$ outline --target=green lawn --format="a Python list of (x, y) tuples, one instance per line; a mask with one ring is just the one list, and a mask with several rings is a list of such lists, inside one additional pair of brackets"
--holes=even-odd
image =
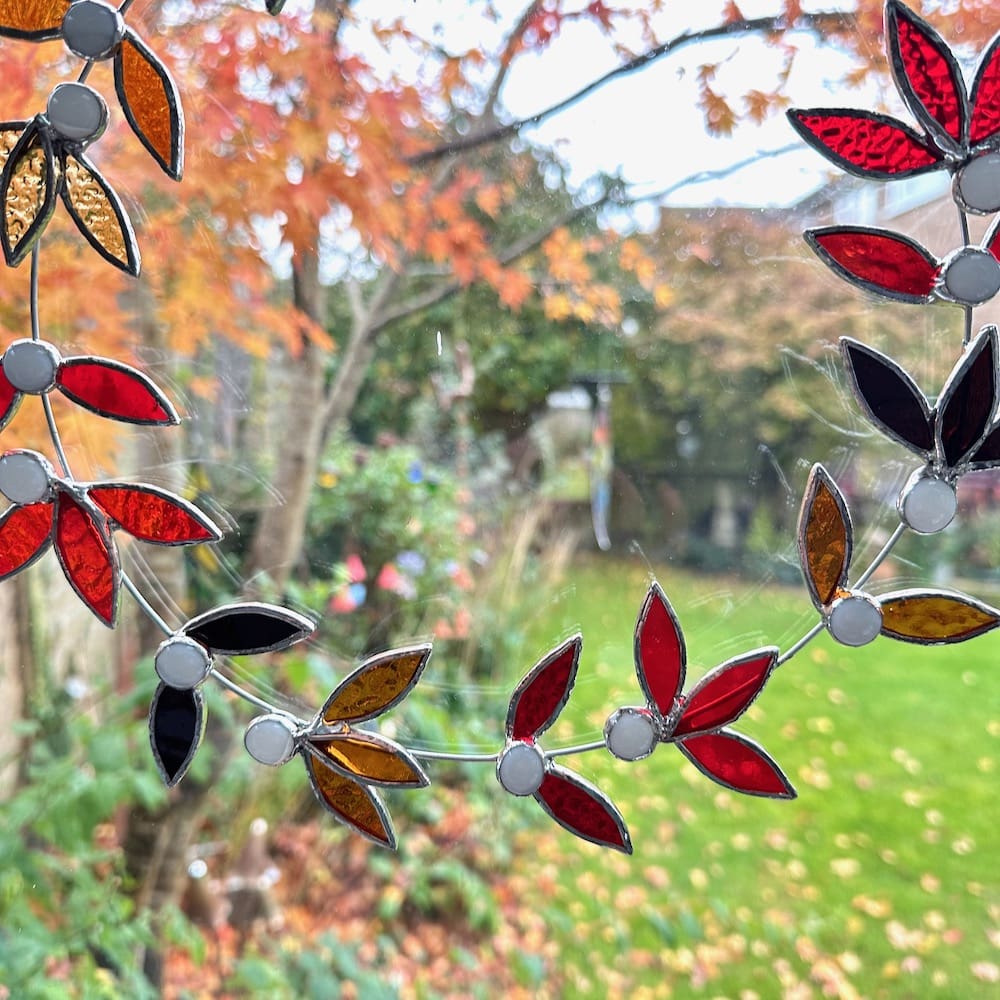
[[(776, 672), (755, 707), (735, 727), (763, 743), (799, 789), (797, 801), (779, 802), (729, 793), (700, 774), (672, 746), (661, 746), (645, 761), (627, 765), (600, 751), (562, 760), (610, 793), (627, 820), (636, 852), (630, 858), (583, 843), (551, 823), (520, 835), (517, 878), (524, 902), (541, 915), (540, 945), (549, 962), (538, 992), (573, 997), (850, 997), (1000, 997), (1000, 908), (995, 791), (1000, 714), (997, 634), (944, 650), (880, 640), (860, 651), (841, 648), (824, 635)], [(548, 747), (597, 738), (611, 708), (641, 702), (632, 664), (632, 630), (650, 578), (646, 568), (594, 559), (574, 568), (571, 584), (533, 622), (526, 666), (565, 635), (582, 627), (584, 642), (580, 671), (570, 704), (545, 740)], [(689, 684), (722, 660), (767, 642), (786, 648), (816, 621), (803, 589), (754, 589), (728, 580), (706, 580), (664, 570), (658, 577), (680, 618), (687, 644)]]

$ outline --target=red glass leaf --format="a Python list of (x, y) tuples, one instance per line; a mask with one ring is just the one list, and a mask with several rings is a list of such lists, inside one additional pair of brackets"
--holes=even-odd
[(997, 363), (1000, 352), (998, 348), (996, 327), (991, 326), (983, 329), (970, 344), (950, 375), (939, 398), (936, 428), (942, 455), (948, 467), (954, 468), (981, 443), (992, 420), (997, 402)]
[(669, 715), (685, 680), (686, 654), (682, 632), (673, 610), (659, 584), (654, 581), (650, 587), (639, 615), (634, 638), (634, 655), (638, 680), (649, 704), (657, 707), (662, 715)]
[(551, 726), (568, 700), (576, 676), (583, 637), (577, 634), (543, 657), (521, 681), (512, 696), (507, 716), (506, 729), (508, 737), (517, 740), (532, 740)]
[(726, 662), (704, 677), (686, 698), (684, 710), (672, 734), (673, 738), (720, 728), (734, 721), (747, 710), (763, 688), (777, 662), (778, 650), (775, 646), (750, 652)]
[(65, 493), (60, 493), (57, 500), (55, 535), (56, 552), (68, 581), (84, 602), (104, 624), (113, 627), (116, 618), (119, 577), (116, 552), (103, 530), (94, 520), (91, 514)]
[(917, 132), (900, 122), (864, 111), (838, 110), (832, 111), (794, 109), (788, 112), (789, 121), (804, 141), (847, 172), (866, 178), (902, 178), (935, 169), (943, 162), (941, 154), (929, 146)]
[(51, 537), (53, 512), (51, 503), (38, 503), (24, 506), (11, 506), (0, 518), (0, 579), (4, 579), (29, 565), (43, 553)]
[(906, 237), (880, 230), (857, 227), (831, 227), (806, 231), (804, 237), (820, 258), (840, 276), (865, 289), (897, 300), (921, 303), (929, 300), (940, 271), (940, 264), (920, 245)]
[(575, 835), (598, 845), (614, 848), (627, 854), (632, 854), (632, 846), (624, 819), (610, 800), (595, 787), (568, 770), (553, 766), (547, 772), (535, 796), (545, 810), (556, 822)]
[(172, 405), (159, 388), (143, 373), (129, 366), (111, 360), (84, 356), (64, 359), (57, 374), (56, 383), (60, 390), (73, 401), (102, 416), (137, 424), (177, 424), (179, 419)]
[(88, 489), (88, 496), (119, 526), (133, 536), (143, 541), (167, 545), (193, 544), (219, 540), (223, 534), (205, 515), (186, 501), (164, 490), (148, 485), (122, 484), (106, 484)]
[(983, 247), (1000, 262), (1000, 217), (998, 217), (991, 225), (984, 237)]
[(867, 416), (887, 434), (907, 446), (928, 454), (934, 446), (931, 412), (927, 399), (910, 376), (890, 358), (859, 342), (845, 336), (840, 342), (842, 351), (857, 399)]
[(755, 742), (737, 733), (723, 731), (705, 735), (695, 736), (678, 744), (682, 751), (702, 773), (722, 785), (740, 793), (786, 799), (794, 798), (796, 793), (790, 782), (773, 759)]
[(897, 0), (889, 0), (886, 9), (886, 30), (891, 64), (898, 88), (911, 112), (936, 136), (945, 135), (958, 144), (964, 141), (967, 118), (965, 91), (960, 68), (946, 43), (930, 25)]
[(1000, 131), (1000, 34), (993, 41), (983, 56), (976, 72), (971, 94), (970, 142), (976, 144), (986, 141)]
[(0, 367), (0, 429), (4, 428), (16, 411), (22, 399), (21, 393), (10, 383), (5, 374), (2, 367)]

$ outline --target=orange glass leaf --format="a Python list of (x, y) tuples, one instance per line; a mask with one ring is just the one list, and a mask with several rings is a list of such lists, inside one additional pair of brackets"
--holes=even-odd
[(335, 767), (350, 776), (369, 782), (389, 786), (425, 787), (430, 781), (414, 759), (399, 745), (374, 733), (354, 731), (347, 733), (312, 738), (310, 742), (329, 758)]
[(904, 591), (881, 596), (880, 601), (883, 618), (882, 633), (891, 638), (931, 645), (962, 642), (991, 630), (1000, 624), (1000, 612), (988, 606), (963, 595), (915, 591)]
[(8, 265), (15, 266), (24, 259), (45, 227), (55, 208), (58, 182), (58, 166), (46, 133), (38, 128), (37, 121), (29, 123), (6, 158), (0, 182), (4, 209), (0, 233), (5, 258)]
[(799, 521), (799, 547), (803, 569), (812, 598), (818, 607), (824, 607), (832, 601), (838, 589), (845, 584), (850, 563), (852, 546), (852, 532), (846, 505), (838, 488), (824, 468), (817, 464), (813, 469), (806, 489)]
[(69, 6), (70, 0), (0, 0), (0, 35), (38, 41), (59, 37), (62, 21)]
[(399, 702), (417, 682), (431, 652), (431, 646), (427, 644), (410, 648), (391, 650), (368, 659), (339, 685), (330, 696), (320, 713), (321, 720), (328, 724), (361, 722), (381, 714)]
[(304, 756), (312, 787), (321, 804), (338, 819), (375, 842), (394, 849), (396, 842), (387, 811), (375, 792), (346, 777), (308, 752)]

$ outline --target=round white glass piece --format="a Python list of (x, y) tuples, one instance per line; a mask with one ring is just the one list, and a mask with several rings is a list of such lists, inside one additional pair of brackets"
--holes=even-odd
[(854, 647), (866, 645), (875, 639), (880, 633), (882, 625), (882, 612), (877, 603), (868, 596), (860, 594), (853, 594), (835, 601), (828, 620), (828, 628), (833, 637), (842, 644)]
[(207, 650), (196, 641), (184, 636), (174, 636), (161, 643), (154, 657), (154, 669), (161, 680), (170, 687), (181, 689), (192, 689), (205, 680), (211, 670), (211, 659)]
[(0, 458), (0, 491), (13, 503), (25, 505), (40, 502), (49, 496), (53, 469), (46, 459), (37, 452), (24, 450), (8, 452)]
[(949, 525), (957, 512), (957, 499), (954, 487), (946, 481), (930, 477), (921, 477), (912, 482), (904, 490), (900, 500), (899, 511), (906, 525), (916, 532), (922, 534), (935, 534)]
[(985, 250), (967, 247), (957, 253), (945, 267), (943, 278), (944, 289), (948, 296), (961, 304), (974, 305), (989, 301), (1000, 289), (1000, 262)]
[(59, 352), (53, 345), (43, 341), (34, 341), (30, 339), (21, 339), (13, 342), (4, 353), (2, 363), (4, 374), (11, 385), (22, 392), (34, 394), (44, 393), (53, 387), (61, 358)]
[(254, 760), (269, 766), (279, 766), (287, 762), (295, 752), (295, 734), (296, 726), (293, 720), (285, 716), (277, 714), (266, 714), (253, 719), (248, 726), (244, 738), (244, 744), (247, 751)]
[(124, 36), (124, 20), (117, 10), (100, 0), (75, 0), (70, 6), (62, 21), (62, 37), (68, 48), (76, 55), (84, 59), (97, 60), (106, 58), (112, 54)]
[(956, 184), (959, 197), (962, 203), (972, 211), (988, 214), (1000, 211), (1000, 153), (990, 153), (974, 158), (961, 169), (956, 176)]
[(497, 772), (498, 779), (505, 790), (515, 795), (522, 796), (530, 795), (537, 791), (544, 779), (545, 763), (543, 754), (535, 745), (517, 741), (505, 749), (498, 761)]
[(108, 121), (108, 108), (100, 94), (86, 85), (77, 83), (64, 83), (55, 87), (48, 100), (46, 116), (53, 129), (65, 139), (80, 142), (86, 142), (97, 138), (103, 133)]
[(658, 738), (653, 718), (649, 712), (641, 709), (626, 707), (617, 710), (608, 718), (604, 732), (607, 748), (617, 758), (628, 761), (635, 761), (648, 756), (655, 748)]

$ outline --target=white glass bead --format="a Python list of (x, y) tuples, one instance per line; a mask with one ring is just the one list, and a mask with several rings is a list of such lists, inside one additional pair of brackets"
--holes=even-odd
[(28, 339), (19, 339), (10, 344), (3, 356), (2, 367), (7, 380), (17, 389), (23, 392), (33, 394), (44, 393), (53, 387), (61, 358), (59, 352), (53, 345), (43, 341), (35, 341)]
[(946, 481), (931, 477), (920, 477), (910, 482), (903, 490), (898, 508), (903, 521), (913, 530), (921, 534), (935, 534), (949, 525), (957, 512), (957, 499), (954, 487)]
[(97, 138), (103, 133), (108, 121), (108, 108), (103, 98), (89, 86), (77, 83), (59, 84), (52, 92), (47, 103), (46, 116), (53, 129), (63, 138), (79, 142), (86, 142)]
[(971, 210), (983, 213), (992, 213), (1000, 211), (1000, 153), (990, 153), (975, 158), (963, 167), (956, 176), (956, 183), (960, 200)]
[(511, 745), (503, 752), (498, 762), (497, 775), (502, 787), (512, 794), (520, 796), (530, 795), (537, 791), (543, 781), (545, 770), (544, 755), (535, 745), (519, 742)]
[(828, 622), (829, 631), (836, 640), (845, 645), (855, 647), (865, 645), (874, 640), (880, 633), (882, 625), (882, 612), (877, 603), (868, 596), (860, 594), (853, 594), (835, 601)]
[(68, 48), (75, 54), (85, 59), (98, 60), (106, 58), (112, 54), (124, 36), (124, 20), (116, 9), (98, 0), (75, 0), (70, 6), (62, 21), (62, 37)]
[(269, 766), (279, 766), (287, 762), (295, 752), (295, 738), (296, 724), (291, 718), (277, 714), (268, 714), (253, 719), (248, 726), (244, 738), (244, 744), (247, 751), (254, 760)]
[(154, 657), (154, 668), (158, 676), (165, 684), (178, 689), (191, 689), (201, 683), (209, 674), (211, 667), (211, 659), (207, 650), (195, 640), (182, 636), (174, 636), (161, 643)]
[(39, 453), (31, 451), (12, 451), (0, 457), (0, 491), (13, 503), (25, 505), (39, 502), (49, 497), (51, 481), (54, 472), (49, 462)]
[(1000, 289), (1000, 263), (989, 253), (983, 250), (974, 248), (963, 248), (946, 266), (944, 273), (944, 288), (949, 297), (960, 303), (972, 305), (989, 301)]
[(648, 756), (654, 749), (658, 738), (654, 722), (649, 712), (635, 708), (627, 707), (616, 710), (608, 719), (604, 731), (606, 744), (610, 752), (617, 758), (628, 761), (635, 761)]

